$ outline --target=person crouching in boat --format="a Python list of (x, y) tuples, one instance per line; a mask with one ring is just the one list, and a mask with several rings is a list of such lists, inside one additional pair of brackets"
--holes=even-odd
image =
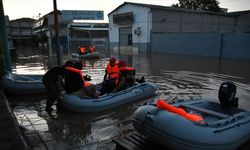
[(46, 108), (45, 109), (50, 115), (53, 110), (52, 106), (55, 101), (57, 101), (58, 104), (60, 100), (59, 99), (62, 87), (63, 87), (63, 83), (62, 80), (64, 77), (66, 73), (66, 67), (72, 67), (74, 62), (68, 61), (62, 66), (58, 66), (54, 67), (48, 71), (43, 75), (43, 80), (42, 78), (43, 83), (46, 88), (48, 92), (48, 96), (46, 104)]
[(87, 52), (87, 50), (85, 46), (84, 45), (80, 45), (78, 49), (78, 54), (81, 55), (88, 53)]
[(108, 64), (107, 64), (104, 77), (102, 86), (101, 93), (102, 95), (107, 93), (111, 93), (116, 86), (116, 83), (118, 79), (119, 69), (117, 64), (116, 63), (116, 59), (113, 57), (111, 57)]
[(95, 52), (95, 46), (91, 44), (89, 46), (89, 53)]
[(82, 63), (80, 62), (76, 62), (73, 67), (66, 67), (67, 71), (65, 75), (65, 90), (67, 94), (72, 94), (77, 95), (81, 97), (86, 97), (97, 98), (96, 89), (95, 85), (92, 84), (84, 80), (84, 77), (81, 71), (83, 67)]
[(119, 70), (119, 77), (117, 83), (116, 81), (116, 86), (114, 90), (113, 89), (114, 94), (116, 92), (118, 92), (134, 85), (135, 83), (135, 69), (131, 67), (126, 67), (126, 65), (124, 61), (120, 61), (118, 64)]

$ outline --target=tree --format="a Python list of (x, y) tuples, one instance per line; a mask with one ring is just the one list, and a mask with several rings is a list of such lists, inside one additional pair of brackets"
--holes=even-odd
[(179, 3), (173, 4), (172, 7), (181, 8), (191, 9), (196, 10), (206, 10), (211, 11), (220, 12), (221, 10), (219, 6), (219, 1), (215, 0), (179, 0)]

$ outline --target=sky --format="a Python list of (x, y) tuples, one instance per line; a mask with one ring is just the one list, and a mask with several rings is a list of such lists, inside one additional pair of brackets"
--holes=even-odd
[[(166, 6), (170, 6), (173, 4), (178, 3), (178, 0), (57, 0), (57, 9), (60, 10), (103, 10), (104, 12), (104, 20), (108, 20), (107, 14), (109, 13), (126, 1), (126, 2), (130, 2), (150, 4), (161, 5)], [(5, 15), (8, 15), (10, 20), (12, 20), (25, 17), (37, 19), (39, 18), (39, 13), (42, 16), (52, 11), (53, 11), (53, 0), (1, 0), (3, 1), (4, 11)], [(223, 8), (228, 8), (228, 12), (248, 10), (250, 10), (250, 0), (219, 0), (220, 4), (218, 5)]]

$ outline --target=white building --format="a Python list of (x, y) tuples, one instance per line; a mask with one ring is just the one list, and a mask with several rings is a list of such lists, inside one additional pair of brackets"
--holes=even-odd
[[(108, 27), (108, 23), (104, 23), (103, 21), (98, 21), (94, 19), (102, 19), (102, 14), (99, 13), (100, 11), (69, 10), (71, 11), (66, 10), (58, 11), (59, 36), (60, 40), (60, 48), (63, 55), (71, 55), (72, 52), (76, 52), (80, 44), (89, 45), (90, 43), (96, 46), (96, 50), (104, 54), (109, 55), (108, 50), (108, 32), (109, 28)], [(33, 31), (46, 40), (42, 42), (43, 47), (46, 47), (48, 52), (51, 59), (56, 55), (55, 47), (56, 45), (55, 41), (54, 18), (54, 13), (53, 11), (41, 17), (34, 23), (33, 27)], [(74, 22), (76, 19), (78, 22)], [(69, 15), (73, 13), (74, 15)], [(80, 18), (81, 22), (79, 22)], [(91, 20), (84, 20), (89, 19)]]
[[(248, 58), (250, 59), (250, 55), (248, 51), (249, 46), (246, 42), (250, 39), (249, 35), (250, 29), (250, 11), (227, 13), (219, 13), (207, 11), (190, 10), (184, 9), (153, 5), (125, 2), (108, 14), (109, 20), (109, 28), (110, 30), (109, 35), (111, 54), (133, 53), (144, 52), (164, 52), (177, 54), (181, 54), (205, 56), (217, 57), (221, 56), (221, 51), (225, 52), (225, 57)], [(231, 45), (233, 40), (236, 45)], [(235, 51), (237, 46), (241, 47)]]

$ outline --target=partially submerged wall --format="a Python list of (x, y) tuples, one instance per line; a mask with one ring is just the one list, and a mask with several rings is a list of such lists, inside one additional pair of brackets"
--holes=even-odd
[(248, 33), (231, 34), (209, 33), (194, 33), (190, 34), (186, 33), (181, 34), (179, 33), (154, 33), (152, 36), (151, 52), (162, 52), (166, 53), (186, 55), (199, 56), (205, 56), (210, 57), (240, 59), (245, 59), (250, 60), (250, 34)]

